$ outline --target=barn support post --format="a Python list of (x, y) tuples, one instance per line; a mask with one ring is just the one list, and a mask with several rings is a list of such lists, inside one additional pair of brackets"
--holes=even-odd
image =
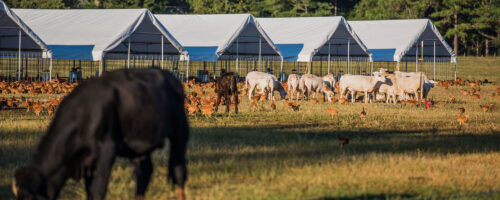
[(259, 52), (258, 63), (258, 67), (259, 71), (263, 71), (261, 69), (261, 52), (262, 54), (261, 49), (261, 36), (259, 36)]
[(238, 77), (239, 67), (239, 40), (237, 37), (236, 42), (236, 77)]
[(189, 72), (190, 64), (189, 60), (190, 62), (189, 58), (186, 63), (186, 82), (188, 82), (189, 78)]
[(454, 74), (454, 80), (458, 79), (457, 78), (457, 62), (455, 62), (454, 65), (455, 65)]
[(372, 75), (373, 71), (373, 62), (374, 61), (370, 62), (370, 75)]
[(19, 43), (18, 50), (18, 81), (22, 80), (21, 79), (21, 69), (22, 63), (21, 58), (22, 60), (21, 55), (21, 46), (22, 44), (21, 41), (22, 43), (21, 39), (22, 41), (21, 35), (22, 33), (20, 29), (19, 30), (19, 41), (18, 45)]
[(423, 63), (424, 61), (424, 40), (422, 40), (421, 43), (421, 59)]
[(435, 81), (436, 77), (436, 42), (434, 39), (433, 48), (433, 78)]
[(164, 38), (162, 34), (161, 37), (161, 62), (160, 64), (161, 70), (164, 70)]
[(283, 73), (283, 68), (284, 60), (282, 56), (281, 55), (280, 68), (280, 76), (281, 78), (281, 74)]
[(349, 69), (350, 65), (349, 67), (350, 61), (350, 39), (347, 39), (347, 74), (349, 74)]
[(329, 75), (330, 73), (330, 67), (331, 53), (331, 44), (329, 39), (328, 41), (328, 61), (327, 65), (328, 71), (327, 69), (328, 73)]
[(53, 79), (52, 78), (52, 72), (53, 68), (52, 59), (52, 55), (49, 62), (49, 80)]
[(131, 44), (130, 38), (131, 36), (128, 38), (128, 45), (127, 60), (127, 69), (130, 69), (130, 58)]
[(322, 63), (323, 59), (322, 61), (322, 56), (320, 56), (320, 76), (322, 76)]
[(416, 60), (415, 67), (415, 72), (418, 72), (418, 42), (416, 46), (415, 44), (416, 48), (416, 52), (415, 59), (416, 59), (415, 62)]

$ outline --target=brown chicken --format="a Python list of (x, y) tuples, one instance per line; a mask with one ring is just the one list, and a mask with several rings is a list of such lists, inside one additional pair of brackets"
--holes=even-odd
[(469, 115), (464, 115), (466, 116), (459, 116), (457, 117), (457, 121), (461, 124), (463, 124), (467, 122), (469, 117)]
[(360, 117), (363, 121), (365, 119), (367, 114), (363, 106), (362, 111), (360, 114)]
[(252, 102), (256, 101), (255, 102), (259, 100), (260, 98), (260, 96), (255, 95), (257, 96), (252, 96), (251, 99)]
[(272, 111), (275, 111), (276, 110), (276, 106), (274, 100), (273, 101), (272, 99), (271, 104), (270, 106)]
[(200, 112), (200, 108), (196, 105), (194, 105), (188, 104), (187, 106), (188, 114), (195, 114)]
[(350, 144), (349, 143), (349, 138), (345, 137), (338, 136), (338, 142), (340, 146), (341, 149), (344, 145)]
[(252, 101), (251, 105), (251, 109), (254, 113), (258, 108), (257, 103), (254, 101)]
[(473, 97), (474, 95), (474, 99), (480, 99), (481, 98), (479, 94), (474, 94)]
[(293, 107), (293, 105), (285, 100), (283, 100), (283, 104), (286, 105), (284, 106), (290, 109), (294, 108)]
[(259, 97), (259, 101), (263, 101), (267, 99), (268, 99), (268, 97), (267, 92), (263, 94)]
[(203, 115), (210, 116), (212, 116), (213, 113), (215, 113), (215, 107), (210, 105), (206, 106), (202, 106), (201, 110)]
[(449, 96), (449, 100), (451, 101), (455, 101), (456, 97), (455, 99), (455, 96), (450, 93)]
[(318, 99), (314, 98), (311, 98), (311, 101), (316, 104), (318, 103)]
[(489, 107), (484, 105), (480, 105), (480, 109), (481, 108), (483, 112), (488, 112), (489, 111)]
[(458, 109), (458, 114), (461, 115), (464, 113), (465, 113), (465, 109), (466, 108), (462, 107)]
[(332, 97), (331, 101), (333, 104), (337, 102), (338, 100), (336, 97)]
[(40, 114), (44, 109), (43, 105), (42, 105), (39, 103), (35, 104), (34, 104), (32, 108), (34, 112), (38, 117)]
[(49, 115), (53, 115), (55, 110), (55, 107), (53, 105), (49, 105), (47, 108), (47, 111)]
[(330, 115), (332, 117), (338, 114), (340, 112), (338, 110), (333, 108), (327, 107), (326, 109), (327, 111)]
[(348, 102), (346, 98), (344, 97), (340, 98), (339, 97), (338, 102), (341, 104), (348, 104)]

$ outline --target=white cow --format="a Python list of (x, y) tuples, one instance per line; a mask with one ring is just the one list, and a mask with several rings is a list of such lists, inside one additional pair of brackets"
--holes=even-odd
[(301, 76), (297, 74), (291, 74), (288, 76), (287, 85), (288, 92), (290, 92), (290, 99), (293, 99), (294, 95), (295, 93), (296, 95), (296, 100), (300, 99), (299, 98), (300, 93), (297, 91), (300, 91), (300, 88), (299, 88)]
[(326, 96), (328, 101), (332, 101), (331, 100), (334, 96), (334, 92), (330, 90), (323, 80), (323, 78), (310, 74), (306, 74), (301, 77), (301, 79), (299, 85), (300, 88), (304, 94), (305, 97), (308, 97), (312, 91), (315, 91), (314, 97), (316, 97), (316, 94), (321, 93), (325, 96)]
[(268, 95), (269, 99), (270, 100), (274, 100), (274, 90), (278, 90), (282, 99), (286, 99), (285, 98), (287, 94), (285, 90), (281, 84), (276, 77), (276, 76), (262, 72), (254, 71), (247, 74), (245, 87), (249, 87), (246, 85), (250, 84), (250, 90), (248, 91), (249, 99), (250, 101), (254, 91), (256, 87), (257, 88), (261, 90), (261, 94), (264, 94), (264, 91), (268, 91), (270, 94)]
[[(420, 98), (427, 98), (428, 94), (433, 87), (436, 82), (427, 78), (425, 74), (421, 73), (411, 72), (410, 73), (406, 72), (394, 72), (394, 73), (396, 77), (396, 81), (399, 88), (404, 93), (403, 98), (407, 100), (407, 94), (410, 95), (414, 95), (417, 100)], [(417, 91), (422, 87), (423, 87), (423, 96), (420, 96)]]
[(336, 84), (336, 80), (333, 74), (328, 74), (322, 77), (322, 78), (325, 84), (333, 90), (335, 88)]
[(385, 77), (378, 74), (373, 76), (355, 75), (347, 74), (342, 76), (339, 82), (340, 96), (341, 98), (345, 94), (347, 90), (351, 91), (351, 96), (352, 102), (355, 102), (355, 92), (364, 92), (364, 100), (366, 104), (370, 99), (368, 93), (376, 92), (380, 86), (386, 79)]

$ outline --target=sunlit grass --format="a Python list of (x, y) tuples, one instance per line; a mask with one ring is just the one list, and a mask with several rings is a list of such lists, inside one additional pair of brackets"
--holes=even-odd
[[(260, 103), (258, 111), (251, 113), (248, 98), (241, 97), (240, 114), (225, 114), (221, 108), (215, 116), (207, 117), (202, 115), (190, 116), (191, 136), (188, 153), (189, 181), (187, 185), (187, 194), (189, 199), (335, 199), (339, 198), (356, 199), (386, 199), (444, 197), (457, 196), (468, 199), (499, 199), (500, 193), (491, 191), (500, 191), (500, 113), (500, 97), (493, 98), (491, 94), (495, 90), (491, 84), (481, 86), (481, 100), (460, 94), (459, 89), (471, 89), (466, 86), (452, 87), (445, 91), (442, 87), (433, 88), (429, 96), (438, 104), (448, 100), (449, 92), (457, 97), (456, 102), (450, 102), (444, 107), (427, 110), (423, 107), (411, 107), (396, 105), (358, 103), (347, 105), (325, 103), (299, 102), (301, 106), (299, 112), (286, 109), (281, 101), (276, 100), (277, 112), (271, 112), (269, 102)], [(0, 111), (0, 199), (13, 198), (9, 188), (14, 169), (27, 163), (38, 141), (50, 122), (51, 117), (44, 113), (39, 117), (22, 109)], [(135, 181), (128, 161), (120, 158), (114, 167), (107, 195), (108, 199), (134, 199)], [(174, 191), (167, 181), (168, 147), (153, 154), (155, 170), (147, 195), (148, 199), (163, 199), (176, 197)], [(69, 181), (62, 193), (62, 199), (86, 199), (82, 182)], [(467, 124), (460, 126), (456, 120), (459, 107), (464, 107), (471, 118)], [(351, 138), (350, 144), (340, 148), (337, 141), (339, 135)], [(495, 111), (485, 113), (478, 106), (495, 103)], [(332, 118), (326, 111), (326, 107), (333, 107), (339, 110), (339, 115)], [(368, 114), (365, 120), (360, 119), (359, 114), (364, 106)], [(499, 80), (497, 75), (491, 75), (493, 80)], [(471, 77), (482, 77), (473, 73)]]

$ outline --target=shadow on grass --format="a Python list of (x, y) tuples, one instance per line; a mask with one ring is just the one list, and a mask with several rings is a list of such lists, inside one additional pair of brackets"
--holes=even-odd
[(10, 185), (0, 185), (0, 197), (2, 197), (2, 199), (14, 199), (14, 196), (12, 192), (11, 187)]
[(349, 197), (324, 197), (316, 199), (314, 200), (374, 200), (393, 199), (404, 199), (413, 198), (416, 196), (406, 194), (396, 195), (390, 195), (381, 194), (377, 195), (368, 195)]
[[(462, 154), (496, 152), (500, 151), (500, 134), (459, 134), (451, 135), (435, 134), (435, 129), (407, 130), (392, 130), (376, 131), (370, 130), (348, 131), (321, 131), (289, 130), (293, 128), (304, 128), (317, 125), (310, 125), (270, 126), (255, 128), (246, 127), (193, 129), (191, 136), (191, 147), (194, 152), (190, 154), (190, 160), (219, 161), (231, 157), (235, 157), (239, 160), (256, 160), (265, 158), (296, 159), (302, 159), (311, 161), (325, 157), (341, 157), (347, 155), (365, 155), (375, 153), (384, 153), (399, 154), (420, 152), (436, 155), (446, 155), (451, 153)], [(341, 149), (338, 143), (338, 136), (350, 137), (350, 143)], [(254, 151), (240, 151), (240, 149), (254, 149)], [(456, 130), (438, 130), (452, 132)], [(222, 149), (225, 151), (216, 151)]]

